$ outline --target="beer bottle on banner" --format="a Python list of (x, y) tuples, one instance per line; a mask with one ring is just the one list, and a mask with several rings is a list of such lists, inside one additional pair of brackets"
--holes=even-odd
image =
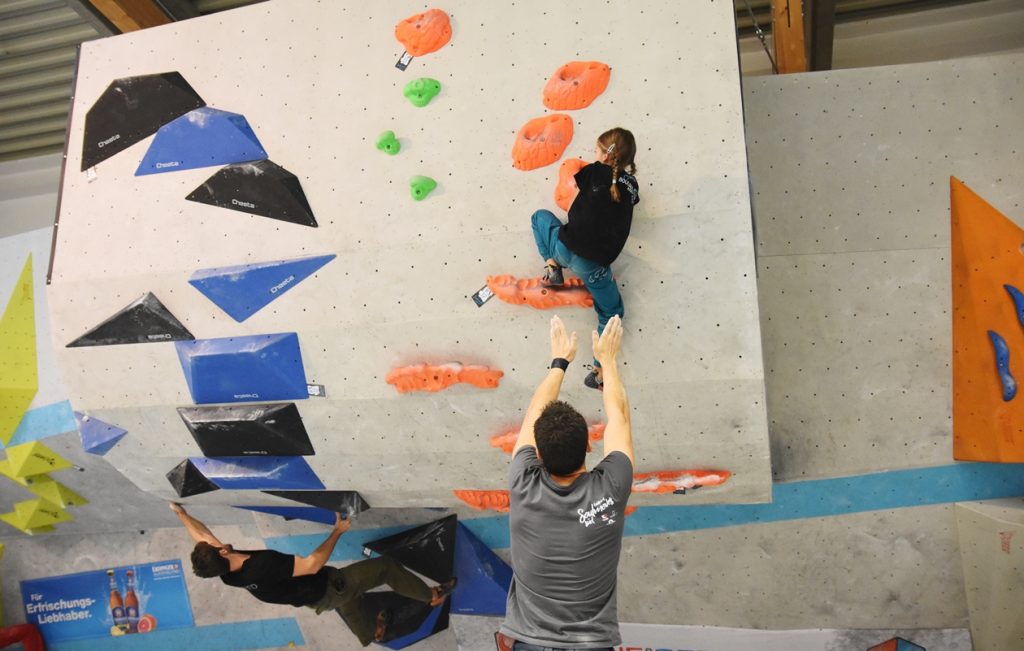
[(109, 603), (115, 626), (123, 628), (126, 624), (126, 618), (124, 604), (116, 582), (114, 570), (111, 569), (107, 571), (109, 582), (109, 590), (110, 592)]
[(126, 615), (130, 632), (136, 632), (139, 618), (139, 604), (135, 589), (135, 580), (133, 570), (127, 570), (127, 586), (124, 601)]

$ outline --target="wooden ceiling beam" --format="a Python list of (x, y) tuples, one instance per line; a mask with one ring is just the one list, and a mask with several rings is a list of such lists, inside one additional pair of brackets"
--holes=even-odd
[(807, 57), (805, 48), (803, 11), (801, 5), (801, 0), (772, 0), (772, 37), (777, 73), (782, 74), (807, 71)]
[(91, 5), (108, 21), (123, 33), (171, 23), (172, 19), (152, 0), (87, 0)]

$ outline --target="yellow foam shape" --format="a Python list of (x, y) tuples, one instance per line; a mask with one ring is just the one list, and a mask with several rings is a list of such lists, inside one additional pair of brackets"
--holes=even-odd
[(87, 504), (87, 500), (79, 494), (61, 483), (45, 475), (30, 477), (26, 482), (26, 488), (39, 497), (61, 507), (76, 506)]
[(36, 348), (36, 332), (34, 310), (32, 257), (29, 255), (0, 321), (0, 442), (8, 443), (38, 390), (38, 378)]
[(15, 511), (26, 529), (34, 529), (72, 520), (72, 516), (59, 506), (41, 498), (15, 503)]
[(51, 525), (47, 525), (34, 528), (28, 528), (24, 526), (15, 512), (9, 513), (0, 513), (0, 520), (21, 531), (29, 535), (33, 535), (50, 532), (56, 528)]
[(72, 464), (39, 441), (30, 442), (13, 446), (6, 449), (8, 466), (3, 474), (16, 477), (29, 477), (70, 468)]

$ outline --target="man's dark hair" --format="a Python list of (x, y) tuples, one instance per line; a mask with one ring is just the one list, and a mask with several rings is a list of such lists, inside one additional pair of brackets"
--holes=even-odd
[(588, 440), (588, 430), (586, 422), (582, 415), (571, 406), (563, 401), (552, 401), (543, 411), (534, 425), (535, 438), (538, 452), (545, 467), (550, 474), (562, 476), (570, 474), (582, 466), (586, 456)]
[(193, 570), (195, 575), (204, 578), (218, 577), (227, 574), (230, 570), (229, 560), (220, 555), (220, 548), (216, 547), (205, 541), (201, 541), (196, 544), (191, 556)]

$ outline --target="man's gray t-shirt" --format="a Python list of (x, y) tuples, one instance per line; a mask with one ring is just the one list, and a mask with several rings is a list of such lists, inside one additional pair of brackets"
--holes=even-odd
[(622, 545), (624, 511), (632, 486), (632, 462), (621, 452), (610, 453), (592, 470), (580, 476), (569, 486), (563, 487), (553, 482), (532, 446), (525, 446), (516, 453), (510, 466), (510, 524), (513, 577), (508, 596), (506, 617), (501, 627), (502, 633), (521, 641), (542, 646), (588, 648), (601, 648), (620, 644), (616, 596), (617, 569)]

